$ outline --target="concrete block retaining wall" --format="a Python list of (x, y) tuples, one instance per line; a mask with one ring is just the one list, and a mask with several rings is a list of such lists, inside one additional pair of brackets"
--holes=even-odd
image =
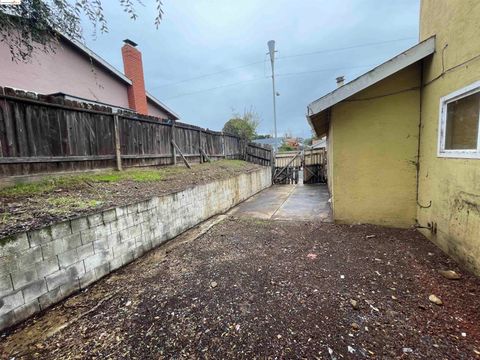
[(75, 292), (86, 287), (111, 272), (139, 257), (146, 252), (212, 216), (224, 212), (261, 190), (271, 185), (271, 167), (266, 167), (254, 172), (190, 188), (179, 192), (118, 208), (56, 224), (37, 230), (19, 234), (3, 240), (0, 250), (0, 330), (7, 328), (56, 303)]

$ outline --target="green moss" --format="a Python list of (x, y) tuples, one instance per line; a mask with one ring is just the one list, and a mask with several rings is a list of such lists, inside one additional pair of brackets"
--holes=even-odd
[(3, 247), (9, 243), (15, 241), (17, 236), (11, 235), (0, 239), (0, 247)]

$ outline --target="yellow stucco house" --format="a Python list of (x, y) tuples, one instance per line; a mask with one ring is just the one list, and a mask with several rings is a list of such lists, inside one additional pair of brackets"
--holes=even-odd
[(334, 219), (340, 223), (368, 223), (398, 227), (417, 226), (422, 233), (476, 274), (480, 275), (480, 20), (480, 0), (422, 0), (421, 4), (419, 44), (310, 104), (307, 110), (307, 118), (318, 137), (328, 135), (328, 161), (329, 181)]

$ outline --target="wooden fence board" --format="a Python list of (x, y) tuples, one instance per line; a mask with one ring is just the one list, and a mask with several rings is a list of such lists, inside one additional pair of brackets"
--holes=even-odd
[[(34, 95), (30, 98), (11, 96), (0, 92), (0, 176), (8, 176), (83, 170), (109, 167), (117, 169), (114, 124), (114, 115), (111, 109), (79, 103), (48, 99)], [(173, 155), (171, 141), (175, 142), (189, 162), (200, 162), (201, 158), (200, 147), (210, 159), (228, 158), (241, 159), (245, 157), (247, 143), (234, 136), (213, 131), (182, 123), (177, 123), (173, 127), (171, 122), (151, 117), (127, 113), (118, 113), (119, 154), (123, 167), (136, 166), (165, 165), (173, 163)], [(266, 165), (271, 152), (267, 148), (268, 157), (253, 152), (249, 160)]]

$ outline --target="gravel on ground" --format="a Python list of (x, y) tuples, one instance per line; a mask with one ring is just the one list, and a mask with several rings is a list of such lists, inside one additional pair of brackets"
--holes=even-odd
[[(349, 226), (311, 222), (264, 221), (228, 217), (196, 240), (180, 242), (181, 237), (155, 250), (46, 312), (11, 330), (0, 338), (2, 357), (64, 359), (90, 358), (147, 359), (293, 358), (325, 359), (360, 358), (470, 359), (480, 358), (480, 280), (462, 270), (436, 247), (414, 230), (402, 230), (366, 225)], [(456, 280), (446, 278), (442, 270), (452, 270), (461, 277)], [(428, 299), (433, 295), (442, 300), (441, 306)]]

